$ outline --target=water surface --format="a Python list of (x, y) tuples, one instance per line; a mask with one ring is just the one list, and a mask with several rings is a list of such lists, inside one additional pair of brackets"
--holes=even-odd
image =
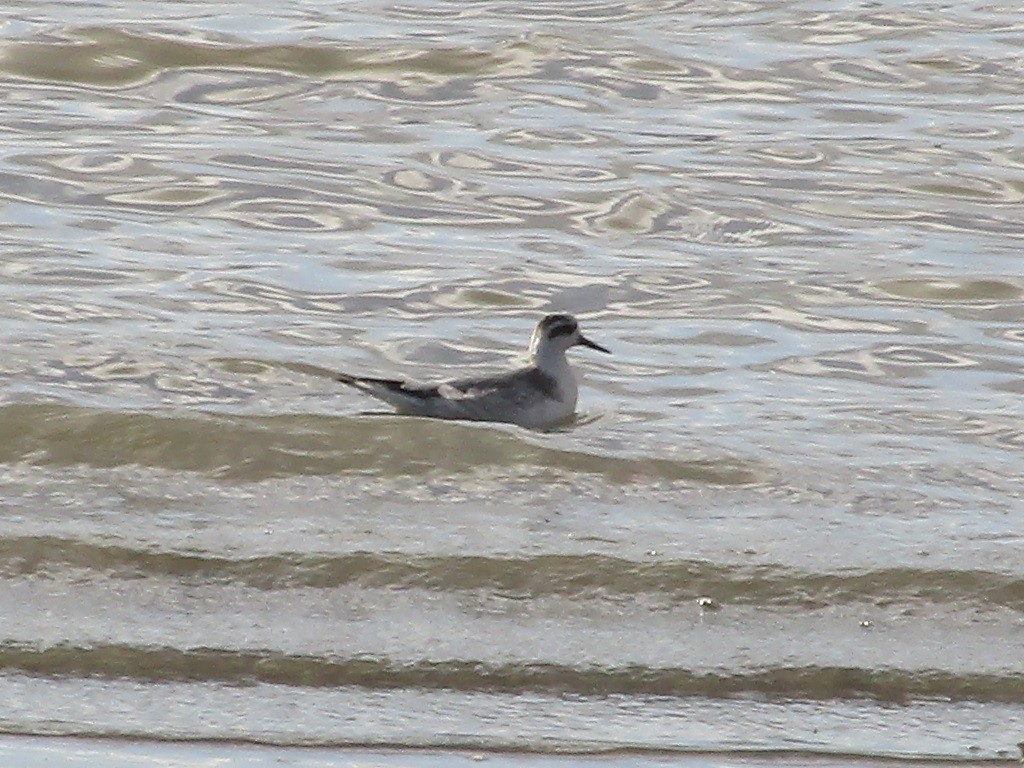
[[(0, 339), (0, 601), (6, 621), (0, 644), (1, 731), (10, 734), (575, 752), (614, 750), (1007, 760), (1024, 734), (1021, 373), (1024, 312), (1019, 24), (1010, 6), (805, 3), (510, 3), (491, 1), (274, 9), (238, 4), (110, 3), (14, 5), (0, 47)], [(330, 379), (330, 370), (425, 376), (492, 371), (517, 361), (538, 317), (570, 310), (613, 357), (572, 353), (584, 380), (578, 421), (556, 432), (392, 417)]]

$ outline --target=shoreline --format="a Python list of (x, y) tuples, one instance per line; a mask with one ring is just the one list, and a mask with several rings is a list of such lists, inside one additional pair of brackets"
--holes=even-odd
[(54, 768), (61, 765), (76, 768), (151, 768), (164, 765), (181, 768), (281, 768), (447, 768), (454, 764), (484, 764), (492, 768), (612, 768), (642, 765), (649, 766), (679, 765), (694, 768), (768, 768), (776, 765), (791, 768), (845, 768), (849, 766), (899, 766), (904, 767), (953, 765), (960, 766), (1015, 766), (1024, 761), (1013, 756), (957, 760), (924, 756), (903, 758), (785, 751), (716, 752), (634, 751), (623, 750), (589, 753), (572, 753), (450, 749), (429, 747), (339, 746), (280, 746), (238, 741), (181, 741), (104, 737), (0, 734), (0, 764), (31, 768)]

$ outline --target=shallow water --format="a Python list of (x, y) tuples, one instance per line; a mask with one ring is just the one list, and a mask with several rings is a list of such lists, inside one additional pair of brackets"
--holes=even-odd
[[(35, 3), (9, 11), (0, 48), (0, 216), (0, 572), (2, 732), (329, 745), (834, 754), (975, 760), (1013, 757), (1024, 732), (1024, 505), (1020, 500), (1024, 334), (1020, 49), (1024, 33), (1012, 6), (807, 3), (488, 3), (350, 6), (145, 3), (93, 3), (86, 24), (73, 4)], [(491, 371), (517, 360), (539, 315), (570, 310), (614, 356), (572, 352), (583, 380), (578, 421), (554, 432), (393, 417), (329, 379), (331, 370), (427, 376)]]

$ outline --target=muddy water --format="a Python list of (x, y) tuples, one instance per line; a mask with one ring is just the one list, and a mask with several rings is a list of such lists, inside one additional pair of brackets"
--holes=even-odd
[[(1024, 734), (1024, 504), (1020, 499), (1024, 341), (1020, 30), (1011, 8), (822, 4), (413, 3), (359, 7), (143, 4), (96, 3), (85, 20), (77, 4), (38, 3), (8, 12), (0, 54), (0, 382), (0, 696), (2, 732), (305, 744), (584, 750), (760, 751), (965, 759), (1009, 757)], [(396, 418), (330, 380), (331, 370), (429, 376), (493, 371), (517, 360), (539, 316), (569, 310), (613, 357), (572, 353), (583, 378), (578, 420), (555, 432)]]

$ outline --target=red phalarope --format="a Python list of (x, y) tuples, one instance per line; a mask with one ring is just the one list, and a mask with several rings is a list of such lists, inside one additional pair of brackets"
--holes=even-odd
[(394, 406), (399, 414), (439, 418), (512, 423), (529, 428), (546, 428), (566, 421), (574, 414), (578, 396), (578, 385), (564, 353), (573, 346), (582, 345), (606, 353), (610, 351), (583, 336), (574, 317), (566, 314), (551, 314), (540, 320), (533, 334), (529, 350), (529, 362), (526, 366), (507, 373), (488, 377), (458, 379), (432, 384), (422, 384), (405, 381), (338, 374), (336, 379)]

